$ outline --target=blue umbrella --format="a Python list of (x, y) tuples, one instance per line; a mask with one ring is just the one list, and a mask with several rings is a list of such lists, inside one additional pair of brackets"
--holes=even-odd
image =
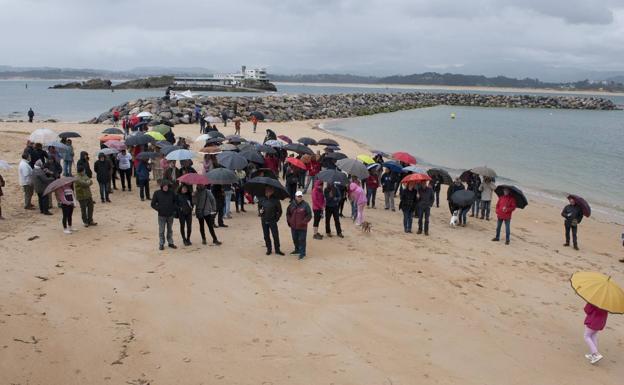
[(426, 172), (426, 170), (413, 166), (407, 166), (402, 169), (402, 172), (405, 173), (409, 172), (414, 173), (425, 174)]
[(387, 161), (382, 164), (382, 166), (394, 172), (398, 172), (398, 173), (402, 172), (403, 167), (397, 162), (395, 161)]

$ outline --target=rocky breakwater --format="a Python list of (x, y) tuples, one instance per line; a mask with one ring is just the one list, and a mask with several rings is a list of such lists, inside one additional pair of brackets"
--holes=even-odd
[(482, 94), (430, 93), (397, 93), (393, 94), (369, 93), (368, 94), (292, 95), (248, 97), (237, 97), (207, 96), (178, 100), (165, 100), (161, 98), (153, 98), (134, 100), (114, 107), (93, 119), (89, 123), (111, 123), (113, 111), (118, 110), (123, 118), (144, 111), (152, 112), (154, 124), (161, 122), (180, 123), (189, 123), (193, 120), (195, 105), (200, 106), (202, 113), (217, 116), (224, 110), (245, 118), (253, 111), (263, 112), (267, 120), (280, 121), (338, 118), (344, 118), (442, 105), (486, 107), (575, 109), (596, 110), (613, 110), (618, 108), (610, 100), (599, 98), (587, 98), (571, 96), (489, 95)]

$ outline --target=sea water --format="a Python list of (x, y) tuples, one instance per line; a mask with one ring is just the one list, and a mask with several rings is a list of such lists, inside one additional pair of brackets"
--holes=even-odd
[(322, 126), (329, 131), (354, 138), (375, 148), (389, 152), (406, 151), (414, 155), (423, 166), (442, 166), (455, 175), (469, 168), (485, 165), (495, 169), (499, 176), (497, 183), (515, 183), (528, 193), (563, 203), (568, 192), (585, 197), (592, 205), (594, 211), (620, 223), (624, 223), (624, 111), (594, 111), (570, 110), (493, 108), (439, 106), (435, 107), (333, 121)]

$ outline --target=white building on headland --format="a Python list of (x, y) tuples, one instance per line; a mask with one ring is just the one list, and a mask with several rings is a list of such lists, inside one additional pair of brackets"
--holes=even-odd
[(212, 76), (204, 77), (176, 77), (174, 80), (174, 86), (183, 88), (187, 87), (220, 86), (239, 87), (243, 85), (244, 80), (255, 80), (261, 82), (270, 82), (265, 68), (261, 68), (247, 69), (246, 66), (242, 66), (240, 72), (235, 73), (213, 74)]

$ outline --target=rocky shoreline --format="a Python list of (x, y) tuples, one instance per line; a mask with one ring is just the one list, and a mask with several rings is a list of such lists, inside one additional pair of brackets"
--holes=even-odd
[(194, 106), (199, 105), (204, 113), (215, 116), (220, 116), (221, 111), (225, 110), (245, 118), (253, 111), (263, 112), (267, 120), (279, 122), (297, 120), (344, 118), (442, 105), (484, 107), (572, 109), (585, 110), (615, 110), (619, 108), (611, 101), (603, 98), (568, 96), (495, 95), (459, 93), (418, 93), (399, 93), (383, 94), (379, 93), (312, 95), (307, 94), (295, 95), (274, 95), (253, 97), (203, 96), (197, 98), (177, 100), (165, 100), (161, 98), (138, 99), (114, 107), (86, 123), (111, 123), (113, 111), (118, 110), (122, 118), (144, 111), (153, 113), (153, 123), (168, 122), (173, 124), (193, 122)]

